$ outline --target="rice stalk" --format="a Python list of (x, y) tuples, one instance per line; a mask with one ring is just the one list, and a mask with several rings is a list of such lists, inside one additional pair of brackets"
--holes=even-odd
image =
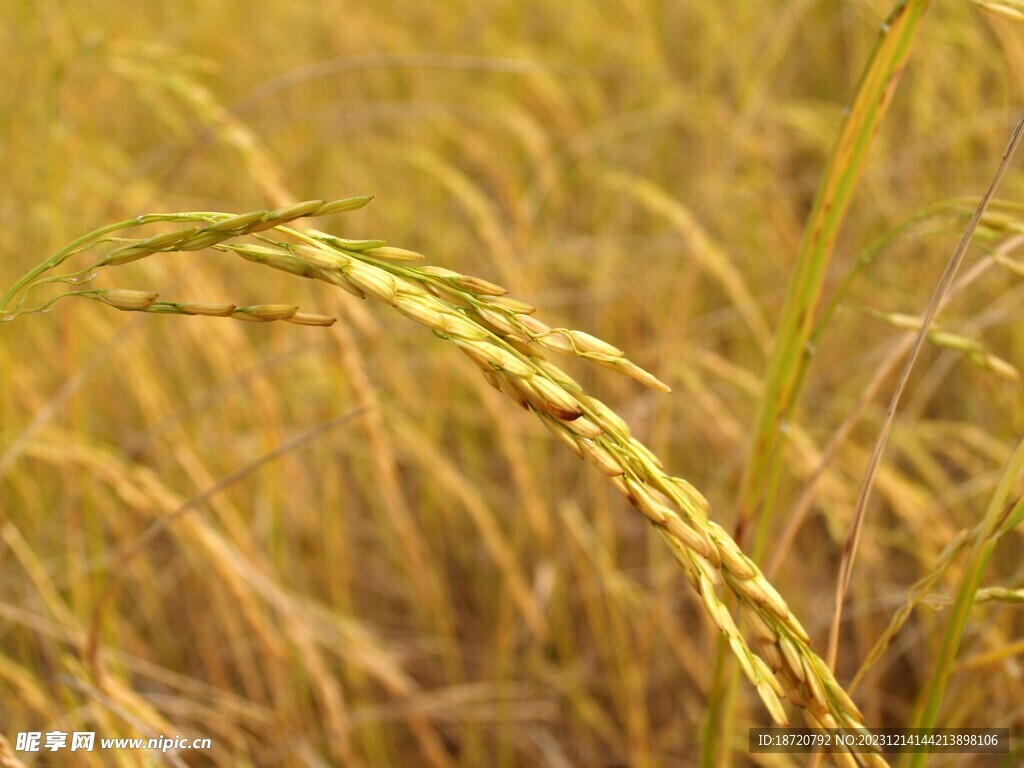
[[(822, 727), (863, 728), (863, 716), (821, 659), (811, 650), (809, 635), (759, 569), (723, 528), (709, 518), (709, 502), (686, 481), (667, 472), (659, 458), (632, 434), (625, 421), (548, 359), (549, 353), (582, 359), (616, 371), (658, 391), (669, 392), (667, 384), (626, 358), (621, 350), (583, 331), (549, 326), (534, 316), (534, 307), (508, 296), (504, 287), (444, 268), (414, 265), (420, 254), (370, 241), (352, 241), (314, 230), (299, 230), (286, 225), (295, 219), (352, 210), (368, 203), (367, 197), (330, 202), (311, 201), (276, 210), (234, 215), (216, 212), (153, 214), (102, 228), (80, 238), (17, 281), (0, 302), (1, 320), (45, 309), (65, 295), (93, 299), (123, 311), (231, 317), (259, 322), (294, 321), (300, 314), (291, 305), (265, 304), (243, 307), (159, 301), (155, 292), (130, 289), (71, 290), (36, 308), (25, 307), (26, 297), (43, 284), (91, 281), (106, 267), (123, 265), (158, 253), (216, 249), (224, 254), (336, 286), (359, 297), (376, 299), (456, 345), (481, 371), (488, 382), (522, 408), (532, 411), (557, 440), (597, 469), (652, 524), (672, 552), (712, 621), (776, 724), (790, 722), (780, 700), (784, 697), (803, 710), (808, 721)], [(69, 274), (44, 277), (44, 273), (91, 247), (114, 245), (87, 268)], [(152, 222), (188, 223), (185, 227), (140, 239), (113, 234)], [(731, 594), (754, 639), (752, 644), (743, 636), (721, 594)], [(870, 765), (886, 765), (878, 754), (863, 755)]]
[(901, 0), (881, 26), (880, 33), (819, 186), (814, 206), (807, 222), (775, 334), (740, 490), (738, 533), (741, 543), (748, 525), (757, 520), (758, 531), (752, 552), (759, 558), (772, 512), (774, 489), (778, 480), (785, 423), (797, 401), (808, 354), (808, 344), (814, 329), (828, 263), (866, 159), (868, 149), (895, 92), (929, 0)]
[[(744, 545), (751, 526), (757, 525), (750, 552), (760, 562), (774, 511), (775, 497), (781, 475), (785, 427), (798, 400), (811, 350), (810, 344), (816, 321), (828, 265), (877, 128), (888, 109), (915, 40), (928, 0), (898, 0), (882, 25), (819, 185), (812, 209), (806, 223), (769, 354), (755, 420), (749, 441), (738, 497), (737, 541)], [(707, 725), (708, 734), (718, 735), (718, 730), (727, 729), (732, 717), (714, 712)], [(729, 687), (724, 676), (718, 686)]]

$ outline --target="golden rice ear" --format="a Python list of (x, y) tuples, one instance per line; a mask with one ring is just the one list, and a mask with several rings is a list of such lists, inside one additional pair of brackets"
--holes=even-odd
[[(112, 266), (158, 252), (207, 247), (237, 255), (252, 263), (319, 280), (389, 306), (459, 347), (484, 373), (490, 383), (517, 404), (534, 412), (561, 443), (595, 467), (643, 516), (665, 540), (700, 598), (700, 603), (776, 723), (786, 722), (779, 700), (782, 691), (820, 721), (859, 723), (859, 713), (850, 707), (850, 698), (831, 693), (838, 685), (825, 664), (809, 649), (807, 634), (752, 559), (746, 557), (724, 529), (708, 520), (708, 502), (684, 480), (667, 475), (659, 458), (631, 433), (625, 421), (599, 400), (588, 396), (573, 377), (542, 356), (548, 350), (620, 372), (650, 387), (668, 392), (664, 383), (626, 358), (619, 348), (581, 330), (551, 327), (534, 317), (535, 307), (509, 296), (503, 286), (442, 268), (415, 265), (421, 255), (373, 241), (346, 241), (320, 232), (306, 233), (281, 225), (294, 219), (348, 206), (313, 201), (266, 212), (238, 215), (202, 214), (209, 227), (191, 226), (121, 245), (97, 265)], [(82, 292), (119, 309), (163, 314), (218, 315), (256, 323), (280, 321), (323, 328), (336, 322), (326, 315), (302, 312), (293, 304), (264, 303), (238, 307), (233, 304), (159, 301), (155, 292), (120, 289)], [(731, 611), (717, 592), (721, 588), (736, 596), (764, 659), (755, 654), (738, 629)], [(242, 236), (256, 235), (257, 242), (236, 242)], [(276, 227), (274, 238), (257, 234)], [(44, 269), (21, 283), (27, 287)]]

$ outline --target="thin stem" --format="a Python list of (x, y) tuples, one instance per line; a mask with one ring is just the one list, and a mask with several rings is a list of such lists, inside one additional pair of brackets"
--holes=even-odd
[(830, 667), (834, 667), (838, 649), (838, 642), (843, 606), (856, 556), (867, 505), (899, 402), (909, 379), (909, 375), (926, 340), (929, 328), (961, 264), (975, 232), (1024, 134), (1024, 114), (1023, 112), (1012, 133), (991, 183), (978, 205), (939, 282), (922, 320), (920, 328), (892, 397), (878, 438), (862, 483), (849, 534), (845, 544), (837, 581), (835, 606), (826, 658)]
[(203, 216), (212, 216), (217, 214), (190, 213), (186, 215), (180, 214), (146, 214), (130, 219), (110, 224), (81, 236), (18, 279), (0, 299), (0, 312), (4, 312), (17, 295), (27, 290), (40, 275), (58, 266), (75, 254), (95, 245), (97, 241), (114, 232), (156, 222), (177, 221), (202, 219)]

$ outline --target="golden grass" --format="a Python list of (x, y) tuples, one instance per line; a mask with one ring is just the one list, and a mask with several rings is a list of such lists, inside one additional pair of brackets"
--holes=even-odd
[[(185, 764), (688, 765), (707, 755), (747, 765), (745, 728), (767, 719), (746, 685), (731, 695), (713, 687), (716, 623), (728, 624), (699, 564), (686, 571), (607, 488), (506, 403), (522, 399), (653, 515), (661, 531), (698, 549), (710, 529), (741, 571), (749, 562), (727, 545), (765, 370), (765, 354), (820, 173), (888, 4), (827, 8), (815, 4), (523, 5), (345, 9), (290, 6), (243, 14), (228, 1), (172, 18), (156, 8), (139, 13), (125, 31), (120, 8), (18, 7), (7, 35), (11, 87), (4, 91), (3, 286), (90, 228), (152, 210), (277, 210), (304, 196), (375, 194), (374, 205), (318, 227), (358, 241), (381, 234), (462, 275), (482, 274), (542, 308), (547, 328), (578, 327), (621, 346), (678, 393), (666, 398), (590, 371), (497, 378), (502, 394), (419, 329), (322, 284), (242, 264), (233, 255), (291, 269), (326, 268), (265, 240), (228, 253), (164, 253), (106, 270), (79, 289), (120, 308), (296, 320), (340, 317), (330, 329), (123, 314), (80, 303), (0, 326), (0, 502), (2, 510), (0, 687), (0, 732), (80, 728), (111, 736), (187, 733), (214, 738), (215, 750)], [(933, 3), (864, 166), (823, 281), (825, 300), (841, 285), (843, 301), (811, 330), (816, 347), (790, 418), (764, 554), (775, 586), (819, 650), (824, 644), (838, 554), (892, 378), (881, 373), (902, 342), (901, 316), (919, 316), (965, 214), (941, 202), (982, 191), (1002, 147), (1024, 77), (1019, 29), (963, 4)], [(994, 374), (992, 360), (1020, 368), (1018, 210), (1002, 203), (979, 230), (988, 258), (974, 257), (908, 392), (867, 518), (842, 633), (836, 678), (847, 683), (866, 657), (855, 695), (868, 725), (908, 725), (934, 666), (971, 541), (994, 542), (982, 603), (972, 596), (961, 662), (953, 665), (939, 723), (1020, 727), (1017, 530), (978, 526), (998, 487), (1020, 494), (1019, 480), (1004, 478), (1023, 424), (1017, 385)], [(612, 350), (587, 337), (533, 327), (524, 306), (477, 299), (486, 339), (434, 304), (467, 288), (450, 274), (371, 255), (330, 273), (339, 285), (395, 305), (443, 335), (458, 335), (475, 363), (523, 361), (495, 340), (527, 330), (548, 346), (624, 367)], [(645, 473), (615, 475), (619, 443), (571, 429), (623, 433), (616, 416), (711, 502), (716, 528), (687, 527), (646, 495), (652, 459), (640, 449)], [(788, 636), (770, 643), (811, 702), (820, 668)], [(700, 741), (709, 710), (730, 705), (734, 736)], [(297, 229), (298, 242), (322, 252), (331, 242)], [(1019, 196), (1019, 172), (1010, 172), (1001, 195)], [(124, 753), (123, 763), (149, 765), (154, 756)], [(804, 523), (789, 528), (788, 510), (800, 506)], [(767, 634), (755, 609), (746, 631)], [(726, 577), (742, 596), (752, 580)], [(356, 255), (381, 245), (348, 242)]]

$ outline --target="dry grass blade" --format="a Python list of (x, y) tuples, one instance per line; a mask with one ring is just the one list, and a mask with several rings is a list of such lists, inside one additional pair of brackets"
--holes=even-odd
[(859, 496), (843, 551), (837, 581), (834, 613), (831, 626), (827, 656), (830, 667), (834, 666), (838, 648), (838, 641), (844, 601), (853, 569), (868, 502), (899, 402), (917, 358), (926, 341), (929, 328), (956, 275), (977, 228), (1024, 134), (1024, 114), (1022, 114), (1013, 130), (993, 178), (944, 270), (922, 319), (921, 325), (891, 399), (863, 479)]

